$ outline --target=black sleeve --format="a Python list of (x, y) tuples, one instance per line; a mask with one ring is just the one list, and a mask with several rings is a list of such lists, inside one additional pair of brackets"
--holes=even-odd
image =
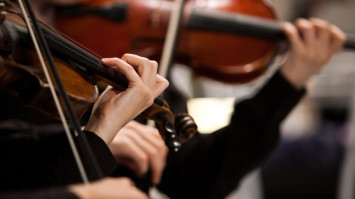
[[(91, 148), (93, 153), (91, 154), (94, 159), (97, 163), (98, 168), (94, 167), (88, 157), (89, 153), (84, 153), (84, 149), (82, 145), (81, 139), (76, 138), (76, 144), (78, 148), (80, 156), (82, 160), (87, 174), (90, 180), (97, 180), (103, 177), (109, 176), (117, 167), (117, 163), (114, 157), (109, 148), (103, 140), (98, 136), (94, 133), (89, 131), (84, 131), (88, 142)], [(58, 167), (57, 171), (58, 175), (64, 174), (68, 174), (68, 165), (64, 166), (60, 171)], [(69, 160), (73, 157), (71, 149), (65, 154), (65, 158), (68, 158), (67, 162), (72, 162)], [(77, 170), (77, 166), (73, 161), (71, 166), (74, 166), (71, 171)], [(101, 170), (100, 171), (100, 176), (97, 175), (97, 169)], [(63, 141), (66, 142), (68, 141)]]
[(172, 198), (223, 198), (234, 189), (237, 187), (241, 178), (250, 171), (258, 166), (265, 160), (272, 150), (277, 144), (279, 137), (279, 126), (281, 122), (297, 103), (304, 94), (304, 90), (300, 91), (296, 90), (278, 71), (261, 90), (252, 98), (244, 101), (235, 105), (234, 112), (229, 125), (211, 134), (202, 134), (197, 136), (184, 144), (178, 153), (169, 153), (166, 168), (163, 175), (162, 182), (159, 186), (161, 190)]
[[(0, 170), (0, 191), (8, 191), (22, 189), (32, 189), (65, 185), (73, 183), (81, 183), (82, 181), (73, 155), (64, 132), (59, 130), (58, 132), (52, 131), (44, 135), (39, 131), (49, 129), (49, 125), (40, 125), (37, 127), (31, 123), (29, 124), (22, 121), (1, 121), (0, 126), (13, 127), (14, 122), (22, 130), (10, 128), (0, 130), (0, 160), (1, 158)], [(116, 161), (105, 142), (93, 133), (89, 132), (85, 132), (89, 142), (92, 147), (94, 156), (104, 176), (110, 175), (117, 166)], [(94, 169), (88, 160), (83, 154), (83, 150), (78, 147), (86, 172), (91, 180), (97, 180)], [(80, 141), (76, 140), (76, 145), (80, 145)], [(13, 125), (4, 125), (7, 122)]]
[[(21, 103), (17, 96), (7, 90), (0, 87), (0, 183), (0, 198), (77, 198), (63, 187), (72, 183), (81, 183), (82, 181), (66, 136), (61, 125), (55, 120), (39, 110), (25, 105)], [(93, 149), (93, 153), (104, 176), (110, 175), (117, 165), (116, 161), (108, 147), (103, 140), (94, 133), (86, 131), (87, 139)], [(74, 141), (79, 150), (86, 171), (91, 180), (96, 179), (93, 168), (87, 158), (83, 154), (83, 150), (80, 146), (82, 141), (75, 137)]]
[(5, 199), (49, 199), (47, 198), (56, 199), (78, 199), (78, 197), (74, 194), (68, 191), (66, 188), (62, 187), (57, 187), (59, 188), (54, 188), (38, 190), (34, 191), (15, 192), (1, 193), (0, 191), (0, 198)]
[[(22, 188), (21, 186), (33, 188), (46, 186), (61, 185), (72, 183), (82, 182), (81, 178), (66, 136), (62, 126), (58, 121), (50, 117), (39, 109), (27, 106), (20, 102), (17, 96), (7, 90), (0, 87), (0, 159), (2, 164), (0, 164), (0, 192), (5, 187)], [(104, 176), (110, 175), (117, 165), (116, 161), (108, 147), (102, 139), (92, 132), (86, 131), (85, 134), (89, 143), (93, 150), (93, 154)], [(86, 153), (82, 147), (82, 140), (76, 137), (74, 141), (78, 149), (87, 173), (92, 181), (96, 179), (94, 168), (91, 163), (85, 155)]]

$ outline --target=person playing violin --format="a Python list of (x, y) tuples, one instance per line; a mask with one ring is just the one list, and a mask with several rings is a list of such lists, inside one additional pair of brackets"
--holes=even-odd
[[(249, 99), (235, 105), (234, 114), (229, 125), (209, 135), (199, 135), (184, 144), (178, 153), (169, 153), (164, 171), (158, 169), (163, 175), (158, 188), (172, 198), (223, 198), (237, 186), (244, 175), (261, 164), (268, 156), (277, 143), (279, 136), (279, 126), (281, 122), (305, 93), (304, 87), (309, 78), (318, 72), (322, 67), (341, 46), (345, 40), (345, 34), (336, 27), (318, 19), (299, 19), (294, 26), (284, 22), (283, 29), (290, 40), (290, 48), (287, 58), (275, 74), (256, 95)], [(141, 149), (134, 150), (137, 157), (138, 151), (142, 151), (141, 143), (137, 141), (141, 138), (147, 127), (137, 124), (133, 124), (139, 127), (125, 126), (113, 141), (120, 140), (118, 135), (129, 135), (131, 140), (136, 139), (133, 144)], [(129, 165), (141, 174), (146, 172), (153, 162), (165, 161), (161, 158), (152, 161), (153, 156), (146, 155), (145, 158), (135, 158)], [(113, 145), (109, 147), (112, 151), (123, 151)], [(132, 132), (124, 134), (125, 130)], [(136, 133), (140, 136), (132, 136)], [(115, 156), (118, 161), (119, 156)]]
[[(330, 59), (342, 46), (346, 39), (345, 34), (337, 27), (319, 19), (298, 19), (294, 25), (287, 23), (282, 23), (282, 29), (286, 34), (290, 44), (287, 56), (276, 72), (255, 95), (250, 98), (235, 104), (233, 114), (229, 125), (211, 134), (202, 134), (195, 137), (183, 145), (181, 150), (177, 154), (169, 153), (166, 168), (163, 175), (161, 183), (158, 187), (161, 191), (172, 198), (224, 198), (238, 186), (242, 178), (249, 172), (260, 166), (268, 157), (277, 144), (280, 136), (279, 127), (281, 122), (299, 101), (305, 93), (305, 87), (308, 81), (313, 75), (317, 74)], [(178, 191), (172, 187), (179, 187)], [(179, 172), (172, 172), (179, 169)]]
[[(147, 172), (149, 167), (152, 169), (152, 177), (154, 183), (158, 183), (161, 177), (161, 174), (165, 164), (165, 158), (167, 153), (167, 149), (163, 143), (164, 143), (157, 129), (144, 125), (140, 125), (138, 122), (132, 121), (125, 127), (121, 131), (109, 146), (118, 163), (118, 164), (126, 166), (141, 175)], [(54, 26), (57, 8), (64, 6), (70, 6), (86, 2), (91, 0), (31, 0), (32, 5), (38, 19), (48, 25)], [(134, 134), (128, 132), (136, 132)]]
[[(157, 130), (152, 128), (148, 129), (140, 136), (132, 136), (126, 133), (122, 133), (113, 141), (115, 136), (119, 130), (127, 121), (131, 120), (151, 104), (152, 99), (156, 98), (168, 85), (167, 81), (156, 74), (157, 68), (157, 63), (141, 57), (127, 54), (120, 59), (103, 59), (104, 63), (113, 66), (120, 71), (125, 73), (126, 77), (130, 76), (130, 86), (125, 92), (119, 93), (112, 89), (106, 90), (97, 103), (89, 121), (84, 128), (89, 137), (89, 141), (102, 153), (107, 155), (100, 159), (111, 160), (111, 165), (103, 162), (102, 166), (106, 171), (105, 176), (112, 172), (116, 165), (115, 157), (119, 164), (127, 166), (138, 174), (142, 175), (147, 172), (148, 167), (152, 168), (152, 181), (157, 184), (160, 180), (161, 172), (164, 167), (167, 148)], [(51, 187), (55, 185), (64, 185), (81, 182), (72, 160), (68, 157), (71, 152), (67, 150), (63, 153), (56, 154), (56, 150), (43, 146), (45, 141), (52, 142), (43, 138), (44, 141), (31, 145), (21, 146), (25, 148), (30, 146), (43, 149), (59, 159), (72, 161), (67, 168), (59, 167), (49, 160), (46, 164), (41, 161), (28, 165), (26, 172), (18, 171), (10, 166), (16, 162), (10, 161), (14, 156), (10, 157), (18, 152), (21, 147), (14, 149), (10, 144), (2, 144), (2, 151), (12, 151), (8, 157), (8, 164), (2, 165), (4, 171), (13, 169), (2, 182), (8, 185), (2, 187), (2, 191), (10, 191), (18, 188), (27, 189), (43, 187)], [(92, 197), (107, 198), (145, 198), (146, 196), (133, 186), (132, 182), (126, 178), (107, 178), (88, 185), (74, 184), (66, 188), (59, 188), (43, 190), (30, 194), (26, 192), (22, 193), (6, 192), (0, 196), (5, 197), (36, 197), (40, 196), (73, 197), (72, 193), (83, 198)], [(37, 111), (20, 105), (13, 96), (4, 91), (2, 101), (0, 120), (5, 127), (0, 131), (23, 131), (31, 134), (33, 127), (39, 132), (43, 130), (48, 131), (46, 123), (51, 123), (49, 130), (57, 132), (47, 137), (61, 141), (57, 144), (53, 144), (53, 146), (65, 145), (61, 127), (53, 127), (53, 121)], [(53, 3), (58, 3), (62, 5), (65, 1), (35, 1), (34, 7), (37, 13)], [(52, 178), (44, 177), (40, 175), (36, 176), (36, 169), (44, 168), (43, 173), (51, 172), (56, 176), (67, 176), (63, 178), (59, 177), (56, 182), (46, 183), (42, 181), (53, 181)], [(25, 130), (6, 129), (8, 124), (13, 125), (21, 124), (25, 121)], [(21, 184), (7, 178), (26, 179)], [(52, 16), (50, 10), (42, 15), (42, 20), (47, 21), (43, 16)], [(22, 142), (27, 139), (13, 139), (10, 143)], [(21, 154), (26, 156), (32, 153), (39, 153), (35, 150), (28, 150), (26, 154)], [(32, 180), (38, 183), (29, 183), (29, 177), (37, 176)], [(120, 186), (119, 189), (109, 189), (108, 187)], [(112, 121), (108, 118), (119, 118), (119, 120)], [(45, 165), (50, 168), (42, 167), (38, 165)], [(12, 113), (5, 116), (5, 112)], [(96, 156), (103, 156), (99, 152)], [(20, 177), (21, 173), (28, 173)], [(21, 116), (24, 111), (26, 116)], [(139, 71), (138, 76), (135, 71)], [(32, 159), (40, 158), (36, 156)], [(121, 113), (125, 116), (120, 117)], [(68, 173), (63, 175), (64, 171)], [(131, 70), (133, 66), (135, 70)]]
[[(105, 178), (89, 185), (75, 184), (67, 186), (68, 183), (79, 183), (80, 181), (74, 162), (62, 129), (58, 127), (56, 122), (36, 109), (22, 105), (13, 94), (8, 92), (5, 88), (1, 88), (0, 123), (1, 138), (0, 155), (2, 159), (1, 170), (1, 198), (36, 198), (40, 197), (71, 198), (148, 198), (145, 194), (138, 190), (128, 178)], [(134, 55), (126, 54), (121, 59), (115, 58), (102, 59), (103, 63), (120, 71), (129, 79), (129, 88), (123, 92), (119, 92), (111, 88), (105, 91), (97, 102), (85, 129), (89, 141), (94, 147), (94, 153), (99, 161), (99, 165), (104, 172), (111, 173), (115, 168), (115, 160), (107, 145), (112, 142), (118, 131), (127, 123), (152, 104), (153, 100), (168, 86), (168, 81), (156, 74), (157, 68), (157, 63), (148, 59)], [(28, 190), (42, 188), (40, 191), (16, 192), (20, 190)], [(86, 166), (90, 180), (90, 167)], [(164, 146), (163, 142), (158, 144)]]
[[(169, 153), (161, 182), (158, 187), (163, 193), (172, 198), (224, 198), (237, 187), (243, 177), (249, 172), (261, 165), (267, 158), (277, 144), (280, 135), (279, 126), (282, 121), (302, 97), (305, 93), (305, 87), (309, 79), (320, 71), (323, 67), (342, 46), (346, 39), (345, 34), (337, 27), (319, 19), (298, 19), (295, 24), (283, 23), (282, 27), (287, 36), (290, 43), (290, 47), (285, 60), (280, 66), (278, 70), (256, 95), (235, 105), (234, 112), (229, 125), (211, 134), (204, 134), (198, 135), (183, 145), (181, 150), (176, 153)], [(144, 129), (143, 124), (139, 129)]]

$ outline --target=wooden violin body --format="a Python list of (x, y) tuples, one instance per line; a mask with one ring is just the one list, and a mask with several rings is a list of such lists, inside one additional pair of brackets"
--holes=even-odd
[[(0, 85), (17, 95), (21, 101), (28, 105), (33, 105), (43, 112), (54, 118), (58, 118), (58, 113), (55, 106), (50, 92), (48, 83), (41, 67), (40, 62), (31, 42), (31, 40), (27, 32), (26, 26), (22, 18), (18, 15), (10, 11), (6, 15), (6, 21), (1, 24), (1, 34), (4, 44), (0, 46), (1, 54), (0, 80)], [(99, 93), (96, 83), (89, 80), (89, 76), (76, 69), (63, 59), (59, 59), (58, 57), (54, 57), (55, 63), (62, 80), (64, 86), (70, 98), (74, 108), (76, 115), (80, 118), (91, 105), (98, 99)]]
[[(103, 56), (112, 57), (121, 55), (126, 52), (130, 52), (154, 59), (160, 59), (170, 16), (175, 2), (170, 0), (92, 0), (87, 5), (65, 10), (60, 14), (56, 25), (59, 30)], [(193, 30), (185, 26), (191, 18), (191, 10), (195, 8), (202, 8), (208, 10), (221, 11), (229, 13), (237, 13), (274, 20), (276, 19), (274, 11), (261, 0), (188, 0), (185, 5), (182, 25), (175, 55), (176, 61), (192, 67), (196, 74), (206, 76), (223, 82), (236, 83), (247, 82), (259, 76), (264, 72), (275, 52), (275, 41), (244, 36), (240, 36), (233, 34)], [(117, 14), (111, 15), (110, 11)]]

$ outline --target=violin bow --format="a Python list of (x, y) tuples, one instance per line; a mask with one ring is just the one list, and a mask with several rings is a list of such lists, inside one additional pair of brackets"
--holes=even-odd
[(175, 49), (177, 41), (179, 30), (181, 26), (181, 23), (183, 8), (185, 4), (186, 0), (177, 0), (174, 5), (174, 9), (171, 14), (171, 16), (169, 22), (168, 29), (166, 35), (166, 40), (164, 43), (161, 59), (159, 66), (159, 72), (158, 72), (162, 77), (166, 77), (167, 75), (168, 68), (170, 67)]
[[(103, 176), (95, 157), (94, 157), (92, 148), (87, 140), (85, 133), (81, 131), (80, 124), (75, 114), (58, 73), (56, 68), (50, 51), (46, 42), (40, 29), (32, 8), (28, 0), (18, 0), (19, 4), (24, 15), (25, 20), (27, 24), (29, 33), (31, 36), (41, 64), (49, 85), (51, 93), (53, 97), (67, 137), (82, 179), (85, 184), (89, 184), (89, 180), (76, 146), (74, 142), (73, 138), (76, 132), (78, 136), (78, 140), (81, 141), (80, 147), (82, 147), (83, 152), (87, 156), (88, 160), (93, 167), (96, 176), (94, 177), (100, 178)], [(75, 132), (71, 133), (69, 129), (69, 126), (65, 118), (63, 109), (59, 103), (59, 99), (54, 87), (53, 80), (58, 86), (58, 91), (60, 96), (64, 103), (64, 105), (69, 114), (69, 117), (73, 124)], [(44, 54), (48, 63), (50, 71), (54, 78), (52, 81), (49, 72), (45, 64), (43, 54)], [(29, 16), (27, 13), (28, 10)]]

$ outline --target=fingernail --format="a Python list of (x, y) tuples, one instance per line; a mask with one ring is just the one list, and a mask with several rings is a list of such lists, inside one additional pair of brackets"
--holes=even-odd
[(108, 58), (102, 58), (102, 61), (108, 61), (110, 59)]

